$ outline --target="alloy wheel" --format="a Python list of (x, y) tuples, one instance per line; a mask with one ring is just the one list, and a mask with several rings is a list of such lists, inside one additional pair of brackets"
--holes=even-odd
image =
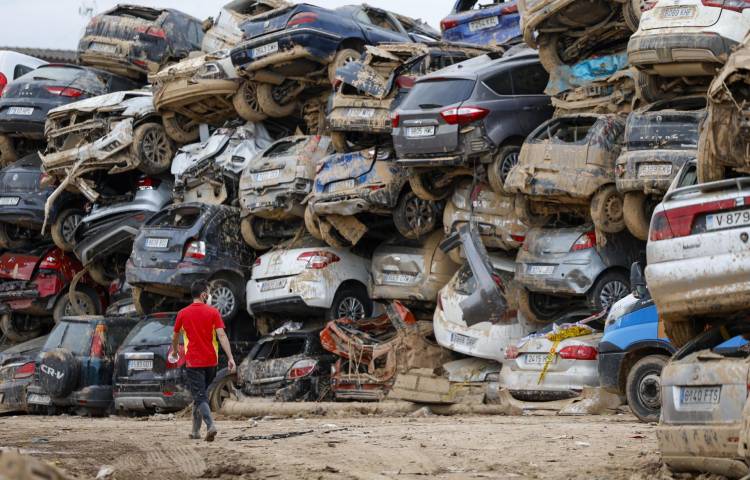
[(74, 233), (77, 227), (82, 219), (83, 218), (81, 214), (72, 214), (67, 217), (64, 221), (62, 225), (62, 234), (65, 241), (69, 244), (73, 244), (74, 238)]
[(421, 199), (415, 195), (407, 202), (405, 209), (405, 214), (408, 224), (414, 232), (419, 234), (423, 232), (423, 229), (429, 228), (434, 221), (434, 202)]
[(79, 308), (75, 309), (73, 303), (68, 303), (65, 308), (65, 316), (75, 316), (79, 315), (79, 311), (84, 315), (93, 315), (95, 312), (94, 307), (88, 295), (80, 293), (75, 295), (75, 302), (78, 307)]
[(171, 149), (166, 134), (156, 129), (153, 128), (145, 133), (142, 144), (143, 153), (145, 158), (154, 165), (161, 165), (170, 162), (172, 158), (166, 158), (169, 156)]
[(338, 318), (349, 318), (355, 320), (363, 319), (365, 316), (365, 307), (357, 297), (345, 297), (338, 306), (337, 313)]
[(218, 310), (223, 318), (227, 317), (235, 309), (236, 303), (236, 299), (234, 294), (230, 288), (223, 285), (221, 285), (211, 290), (212, 298), (211, 305)]
[(519, 159), (519, 152), (514, 151), (503, 158), (500, 168), (500, 176), (504, 183), (511, 169), (518, 163)]
[(627, 285), (619, 281), (611, 281), (604, 285), (599, 296), (601, 306), (605, 309), (611, 306), (619, 300), (627, 296), (629, 292)]

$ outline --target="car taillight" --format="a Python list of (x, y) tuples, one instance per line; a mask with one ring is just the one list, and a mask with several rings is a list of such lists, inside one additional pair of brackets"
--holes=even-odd
[(43, 187), (46, 187), (54, 185), (55, 181), (54, 177), (51, 176), (44, 172), (43, 171), (40, 175), (39, 180), (39, 185)]
[(68, 87), (48, 86), (46, 88), (48, 92), (54, 95), (57, 95), (65, 97), (75, 98), (80, 97), (83, 93), (81, 90), (73, 88)]
[(34, 373), (35, 369), (35, 362), (28, 362), (16, 368), (13, 374), (13, 379), (22, 379), (31, 377)]
[(148, 68), (148, 65), (146, 61), (137, 59), (133, 59), (135, 60), (132, 60), (132, 63), (140, 67), (144, 68)]
[(650, 0), (652, 1), (647, 1), (642, 4), (641, 5), (641, 10), (642, 12), (647, 11), (653, 9), (656, 4), (658, 0)]
[(294, 26), (309, 23), (315, 22), (318, 18), (318, 14), (311, 12), (300, 12), (295, 15), (288, 21), (287, 26)]
[(490, 110), (478, 107), (455, 107), (442, 111), (440, 114), (447, 123), (453, 125), (467, 125), (482, 119), (487, 116)]
[(579, 237), (573, 245), (570, 250), (572, 252), (584, 250), (596, 247), (596, 235), (595, 231), (591, 231), (583, 234)]
[(100, 324), (96, 326), (96, 328), (92, 340), (90, 351), (90, 357), (95, 358), (104, 358), (104, 350), (106, 329), (105, 325)]
[(395, 82), (398, 87), (404, 89), (408, 89), (413, 88), (416, 82), (415, 78), (405, 75), (401, 75), (396, 78)]
[(519, 355), (519, 350), (517, 346), (507, 346), (505, 350), (505, 358), (511, 360), (516, 359)]
[(343, 80), (342, 79), (337, 77), (338, 78), (335, 78), (333, 85), (334, 90), (338, 90), (341, 85), (343, 84)]
[(496, 274), (491, 274), (492, 278), (495, 283), (500, 289), (504, 291), (505, 288), (502, 280), (501, 277)]
[(508, 6), (501, 8), (500, 12), (502, 15), (506, 15), (516, 13), (518, 12), (518, 6), (516, 5), (510, 5), (512, 6)]
[(741, 12), (745, 9), (750, 8), (750, 1), (744, 0), (702, 0), (702, 4), (705, 6), (718, 8)]
[(185, 258), (190, 258), (202, 260), (206, 257), (206, 246), (204, 241), (193, 240), (188, 243), (184, 255)]
[(437, 296), (437, 306), (439, 310), (444, 311), (443, 305), (442, 302), (442, 296), (440, 292)]
[(258, 257), (255, 259), (254, 266), (257, 267), (261, 265), (261, 257)]
[(177, 362), (170, 362), (169, 358), (172, 356), (173, 350), (171, 346), (169, 348), (167, 352), (166, 361), (166, 369), (174, 369), (181, 368), (185, 363), (185, 354), (183, 345), (179, 345), (178, 350), (179, 348), (179, 356)]
[[(699, 215), (733, 209), (748, 204), (750, 197), (742, 198), (720, 200), (671, 209), (661, 210), (654, 213), (650, 227), (650, 241), (656, 241), (684, 237), (690, 235), (692, 231), (695, 218)], [(731, 227), (731, 223), (727, 223), (727, 227)]]
[(598, 351), (596, 347), (588, 346), (568, 346), (561, 349), (558, 353), (561, 358), (575, 360), (596, 360), (598, 356)]
[(121, 281), (120, 279), (116, 279), (110, 283), (109, 290), (108, 290), (110, 295), (115, 295), (120, 289), (121, 285)]
[(444, 19), (440, 22), (441, 31), (445, 32), (446, 30), (454, 28), (458, 25), (458, 20), (454, 19), (446, 19), (448, 18)]
[(160, 181), (149, 177), (144, 176), (138, 179), (137, 186), (137, 190), (152, 190), (158, 187)]
[(340, 257), (331, 252), (325, 251), (311, 251), (300, 254), (297, 258), (297, 260), (306, 262), (306, 269), (322, 269), (333, 263), (340, 261)]
[(307, 376), (311, 374), (314, 370), (317, 365), (317, 361), (310, 359), (304, 359), (296, 362), (289, 370), (286, 375), (287, 380), (292, 380), (302, 378)]
[(516, 235), (511, 235), (511, 239), (518, 243), (524, 244), (526, 236)]
[(166, 31), (161, 28), (148, 26), (150, 27), (141, 26), (136, 29), (137, 32), (143, 34), (153, 37), (162, 39), (166, 39)]
[(392, 128), (398, 128), (400, 124), (400, 116), (398, 113), (395, 113), (391, 114), (391, 122)]
[(1, 71), (0, 74), (0, 96), (1, 98), (4, 94), (7, 86), (7, 78)]

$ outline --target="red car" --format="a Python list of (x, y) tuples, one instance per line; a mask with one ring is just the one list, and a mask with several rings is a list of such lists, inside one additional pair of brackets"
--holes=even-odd
[[(55, 322), (64, 316), (78, 314), (70, 302), (68, 294), (69, 287), (74, 276), (84, 268), (75, 257), (55, 247), (43, 246), (26, 253), (5, 252), (0, 257), (0, 330), (11, 342), (20, 342), (38, 336), (43, 328), (50, 323), (50, 311)], [(107, 293), (86, 274), (77, 284), (77, 301), (82, 314), (93, 315), (101, 314), (107, 304)]]

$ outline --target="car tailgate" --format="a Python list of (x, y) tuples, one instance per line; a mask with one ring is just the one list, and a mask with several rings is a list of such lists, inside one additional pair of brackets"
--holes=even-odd
[(0, 255), (0, 278), (19, 280), (30, 280), (40, 259), (40, 256), (7, 252)]
[[(142, 228), (140, 233), (137, 237), (133, 249), (132, 259), (135, 266), (140, 267), (173, 268), (177, 266), (183, 258), (185, 247), (190, 240), (198, 237), (201, 229), (199, 225), (188, 229), (150, 228)], [(162, 246), (165, 241), (167, 246)]]
[(331, 249), (311, 247), (309, 248), (304, 248), (272, 251), (260, 257), (253, 268), (252, 275), (253, 280), (259, 280), (271, 278), (284, 277), (297, 275), (306, 270), (307, 263), (307, 259), (299, 260), (300, 255), (312, 251), (331, 251)]
[(534, 255), (563, 254), (570, 252), (573, 245), (584, 232), (579, 229), (567, 228), (561, 228), (559, 229), (532, 229), (527, 233), (525, 247), (528, 246), (528, 251)]
[(243, 23), (241, 26), (244, 32), (244, 39), (249, 40), (258, 37), (281, 30), (286, 29), (288, 20), (301, 8), (298, 6), (290, 6), (287, 8), (282, 8), (273, 10), (262, 16), (255, 17), (250, 21)]
[(409, 286), (421, 281), (426, 273), (425, 260), (425, 249), (420, 247), (408, 247), (385, 245), (378, 248), (373, 257), (372, 266), (372, 273), (376, 284), (381, 285), (400, 285)]
[(723, 9), (715, 6), (711, 7), (704, 6), (701, 0), (683, 0), (679, 2), (661, 2), (653, 9), (652, 20), (641, 24), (642, 30), (649, 30), (669, 28), (690, 27), (708, 27), (716, 24), (722, 15)]
[(299, 360), (306, 358), (305, 354), (294, 355), (294, 356), (264, 360), (252, 360), (242, 369), (245, 374), (242, 380), (248, 383), (257, 385), (260, 384), (277, 382), (283, 380), (291, 367)]
[(376, 160), (376, 149), (369, 149), (364, 151), (341, 154), (335, 154), (327, 157), (316, 177), (316, 191), (321, 192), (325, 192), (330, 184), (344, 180), (355, 179), (371, 171)]

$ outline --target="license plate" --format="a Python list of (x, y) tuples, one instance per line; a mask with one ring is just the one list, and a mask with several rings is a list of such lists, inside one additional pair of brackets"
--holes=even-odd
[[(542, 365), (546, 363), (549, 354), (543, 353), (533, 353), (524, 355), (525, 363), (531, 365)], [(557, 356), (553, 356), (553, 364), (556, 357)]]
[(422, 137), (433, 136), (435, 133), (435, 126), (429, 126), (425, 127), (406, 127), (406, 137)]
[(169, 240), (168, 238), (147, 238), (146, 243), (146, 247), (149, 248), (165, 248), (168, 246)]
[(350, 108), (348, 111), (348, 116), (356, 118), (366, 118), (368, 119), (373, 117), (375, 113), (375, 109), (369, 108)]
[(685, 6), (675, 6), (673, 7), (668, 7), (663, 9), (662, 13), (662, 17), (667, 19), (684, 18), (693, 16), (695, 11), (693, 7)]
[(681, 404), (686, 405), (715, 405), (720, 403), (721, 386), (713, 386), (711, 387), (682, 387), (681, 398)]
[(333, 183), (328, 186), (328, 192), (335, 192), (347, 190), (351, 189), (355, 187), (355, 182), (353, 178), (349, 180), (341, 181)]
[(643, 164), (638, 167), (638, 177), (647, 176), (666, 176), (671, 174), (672, 170), (672, 164)]
[(738, 211), (707, 215), (706, 220), (706, 226), (707, 230), (714, 230), (749, 225), (750, 223), (750, 210), (742, 210)]
[(13, 115), (28, 116), (33, 114), (34, 108), (32, 107), (10, 107), (7, 112), (11, 115)]
[(19, 197), (0, 197), (0, 206), (14, 206), (18, 204), (20, 199)]
[(416, 276), (412, 274), (388, 273), (384, 273), (383, 278), (386, 283), (393, 283), (406, 284), (413, 283)]
[(134, 304), (128, 304), (130, 305), (126, 305), (119, 307), (118, 312), (118, 314), (126, 314), (135, 313), (136, 311)]
[(260, 288), (261, 292), (264, 292), (273, 290), (277, 290), (285, 287), (286, 285), (287, 279), (276, 279), (274, 280), (266, 281), (262, 283)]
[(451, 343), (462, 346), (473, 347), (476, 343), (478, 339), (473, 337), (456, 333), (451, 333)]
[(279, 48), (278, 41), (273, 43), (267, 44), (253, 49), (253, 58), (257, 58), (265, 56), (273, 53), (278, 52)]
[(272, 179), (278, 178), (281, 173), (281, 169), (277, 169), (275, 170), (271, 170), (258, 173), (255, 174), (255, 181), (260, 182)]
[(29, 394), (27, 401), (28, 403), (32, 404), (47, 405), (51, 405), (51, 400), (50, 396), (44, 395), (33, 394)]
[(551, 265), (529, 265), (527, 268), (527, 273), (531, 275), (549, 275), (553, 273), (555, 266)]
[(496, 26), (499, 24), (498, 18), (493, 16), (472, 22), (469, 23), (469, 30), (472, 32), (489, 28)]
[(153, 360), (128, 360), (128, 370), (134, 371), (153, 370)]
[(117, 53), (117, 48), (115, 45), (100, 43), (94, 43), (90, 45), (90, 50), (103, 53)]

